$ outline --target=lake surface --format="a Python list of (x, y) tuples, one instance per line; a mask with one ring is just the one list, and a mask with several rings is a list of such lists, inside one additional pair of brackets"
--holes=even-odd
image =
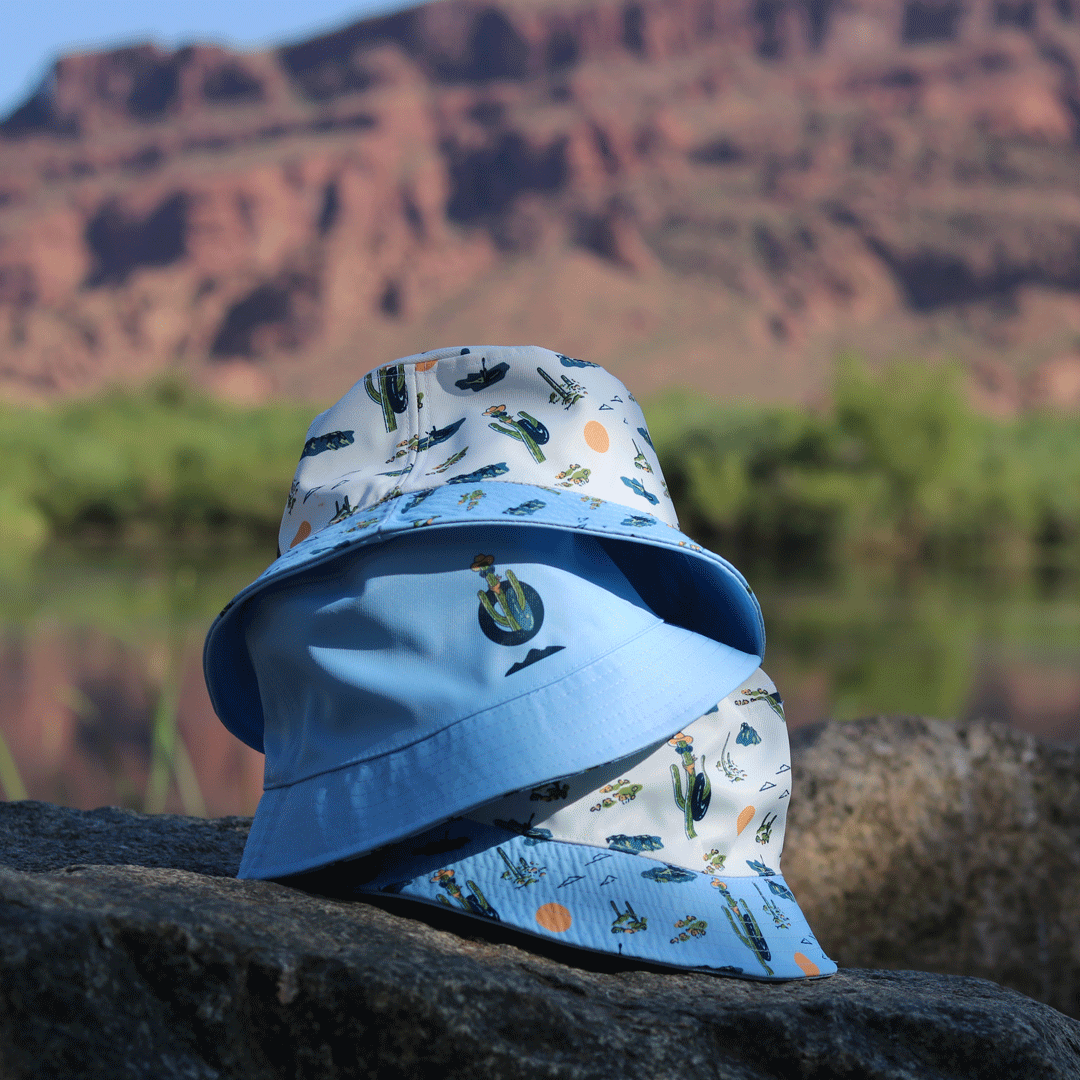
[[(0, 732), (2, 736), (0, 776), (3, 791), (85, 808), (109, 804), (183, 812), (252, 813), (261, 789), (262, 757), (230, 736), (213, 715), (201, 676), (201, 640), (220, 607), (267, 564), (267, 554), (204, 548), (117, 550), (90, 547), (49, 551), (23, 568), (6, 567), (0, 577)], [(864, 567), (825, 579), (780, 580), (764, 572), (747, 574), (761, 601), (769, 636), (765, 667), (782, 691), (791, 728), (829, 717), (844, 719), (883, 713), (917, 713), (949, 718), (989, 716), (1055, 741), (1080, 741), (1080, 584), (1075, 577), (895, 575)]]

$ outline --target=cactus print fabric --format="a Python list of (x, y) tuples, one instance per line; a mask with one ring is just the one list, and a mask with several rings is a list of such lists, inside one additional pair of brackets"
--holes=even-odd
[(642, 413), (634, 397), (621, 382), (596, 365), (538, 347), (460, 347), (406, 358), (368, 373), (335, 406), (315, 419), (308, 434), (279, 531), (280, 551), (309, 540), (329, 524), (402, 493), (419, 492), (446, 484), (473, 484), (495, 480), (575, 492), (587, 503), (609, 501), (628, 506), (628, 516), (676, 528), (678, 523)]
[(586, 360), (534, 347), (462, 347), (411, 356), (371, 371), (308, 429), (287, 499), (275, 562), (227, 605), (208, 633), (203, 663), (213, 707), (231, 732), (266, 755), (266, 783), (245, 848), (240, 877), (277, 879), (333, 866), (359, 894), (394, 894), (574, 945), (676, 967), (764, 979), (808, 978), (832, 972), (778, 870), (790, 776), (782, 704), (760, 667), (765, 637), (759, 604), (739, 571), (680, 532), (643, 414), (619, 380)]
[[(225, 726), (252, 748), (264, 750), (264, 703), (245, 635), (247, 608), (259, 595), (291, 579), (329, 570), (330, 564), (411, 534), (429, 538), (429, 550), (441, 546), (452, 532), (476, 526), (517, 526), (524, 531), (553, 530), (597, 537), (644, 604), (666, 622), (761, 658), (764, 653), (764, 629), (758, 602), (738, 569), (680, 532), (643, 415), (630, 392), (615, 377), (587, 361), (537, 347), (444, 348), (394, 362), (366, 375), (332, 408), (315, 419), (306, 436), (280, 525), (280, 557), (226, 606), (207, 634), (203, 668), (212, 704)], [(487, 629), (496, 635), (528, 632), (501, 627), (493, 615)], [(513, 586), (502, 596), (518, 600)]]
[(759, 668), (734, 692), (681, 731), (629, 758), (518, 792), (380, 852), (364, 864), (342, 867), (342, 874), (372, 875), (354, 886), (359, 894), (382, 892), (441, 906), (580, 947), (668, 965), (755, 979), (793, 979), (831, 975), (837, 967), (821, 950), (779, 869), (791, 777), (782, 704), (772, 682)]
[(624, 851), (661, 864), (674, 864), (708, 874), (773, 876), (778, 873), (790, 790), (790, 765), (786, 727), (780, 697), (768, 676), (759, 668), (710, 711), (672, 735), (633, 756), (500, 799), (466, 816), (481, 823), (519, 822), (527, 829), (545, 829), (552, 839)]

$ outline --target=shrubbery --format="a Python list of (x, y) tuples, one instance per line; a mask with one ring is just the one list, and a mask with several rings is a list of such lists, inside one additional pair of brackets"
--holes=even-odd
[[(666, 393), (645, 406), (654, 441), (685, 529), (709, 544), (751, 561), (764, 560), (792, 568), (852, 557), (938, 562), (1003, 560), (1015, 565), (1080, 560), (1080, 418), (1061, 415), (1030, 416), (1007, 422), (976, 415), (966, 404), (957, 371), (914, 364), (897, 365), (876, 376), (850, 358), (838, 364), (832, 406), (821, 413), (790, 407), (730, 406), (679, 390)], [(0, 446), (5, 468), (0, 480), (0, 550), (95, 533), (117, 538), (238, 534), (272, 547), (288, 487), (314, 407), (283, 405), (240, 410), (214, 401), (180, 384), (166, 381), (141, 392), (115, 392), (42, 410), (0, 408)]]
[(683, 526), (704, 541), (751, 558), (795, 565), (858, 557), (940, 562), (1002, 560), (1015, 565), (1077, 560), (1080, 543), (1080, 417), (1036, 414), (1008, 422), (974, 414), (963, 394), (958, 370), (899, 363), (876, 376), (850, 357), (838, 363), (831, 408), (819, 413), (788, 407), (731, 407), (674, 391), (654, 400), (648, 410), (650, 426)]
[(112, 391), (104, 395), (43, 410), (6, 407), (0, 410), (0, 450), (5, 466), (0, 482), (0, 545), (33, 544), (44, 537), (73, 538), (93, 533), (122, 540), (147, 533), (152, 537), (239, 533), (257, 542), (273, 544), (288, 488), (314, 408), (280, 405), (245, 410), (219, 403), (177, 382), (163, 382), (141, 392)]

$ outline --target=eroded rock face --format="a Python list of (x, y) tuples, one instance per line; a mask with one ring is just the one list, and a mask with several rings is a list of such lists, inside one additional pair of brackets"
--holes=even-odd
[(1080, 751), (1047, 747), (996, 725), (881, 718), (798, 733), (793, 750), (794, 796), (784, 867), (821, 942), (846, 967), (831, 980), (776, 985), (654, 971), (524, 938), (443, 912), (328, 899), (272, 883), (234, 881), (248, 825), (246, 818), (204, 820), (110, 810), (82, 812), (36, 803), (0, 804), (0, 1066), (3, 1076), (314, 1077), (440, 1075), (483, 1078), (628, 1076), (777, 1078), (794, 1076), (908, 1077), (1073, 1077), (1080, 1074), (1080, 1022), (993, 982), (952, 974), (860, 969), (860, 965), (925, 966), (946, 972), (990, 975), (1077, 1011), (1076, 877), (1080, 863)]
[(220, 365), (259, 364), (269, 391), (332, 399), (362, 371), (393, 356), (455, 342), (538, 341), (606, 364), (643, 394), (674, 380), (725, 395), (813, 397), (822, 391), (838, 348), (977, 360), (973, 394), (983, 402), (987, 372), (1005, 366), (988, 406), (1001, 413), (1037, 403), (1075, 407), (1076, 394), (1057, 377), (1080, 334), (1080, 5), (1067, 0), (653, 0), (531, 3), (442, 0), (270, 52), (242, 55), (203, 45), (168, 52), (150, 45), (61, 59), (37, 93), (0, 123), (0, 392), (47, 396), (180, 364), (213, 384), (225, 380)]

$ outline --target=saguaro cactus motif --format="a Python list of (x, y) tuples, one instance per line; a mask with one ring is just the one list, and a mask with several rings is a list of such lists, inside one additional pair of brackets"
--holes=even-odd
[(636, 441), (632, 440), (633, 445), (636, 452), (633, 462), (635, 467), (652, 474), (653, 470), (645, 455), (637, 445)]
[(408, 406), (408, 389), (403, 364), (386, 366), (366, 375), (364, 380), (366, 391), (371, 400), (381, 406), (385, 428), (388, 433), (397, 429), (396, 414), (404, 413)]
[(501, 875), (503, 880), (511, 880), (516, 887), (520, 888), (536, 882), (546, 875), (546, 867), (535, 864), (529, 863), (523, 855), (519, 857), (517, 864), (513, 864), (501, 847), (495, 849), (507, 868)]
[(742, 906), (730, 893), (724, 881), (713, 879), (712, 884), (719, 889), (725, 904), (724, 912), (727, 917), (733, 931), (743, 944), (753, 953), (768, 975), (774, 975), (773, 971), (766, 962), (771, 959), (771, 951), (756, 919), (748, 907)]
[(537, 371), (553, 390), (548, 399), (550, 404), (561, 403), (566, 410), (588, 393), (582, 385), (565, 374), (561, 375), (558, 382), (551, 377), (542, 367), (537, 367)]
[(683, 794), (679, 769), (675, 764), (671, 766), (673, 792), (676, 804), (684, 813), (686, 837), (693, 840), (697, 835), (693, 823), (702, 820), (708, 808), (711, 798), (711, 784), (705, 772), (705, 755), (701, 760), (701, 772), (697, 774), (695, 758), (692, 748), (693, 737), (681, 732), (668, 741), (680, 755), (687, 778), (686, 794)]
[(547, 443), (550, 437), (550, 433), (544, 424), (524, 411), (519, 411), (516, 419), (509, 415), (505, 405), (500, 404), (492, 406), (485, 410), (484, 415), (493, 417), (498, 423), (493, 422), (488, 425), (494, 431), (521, 441), (526, 447), (536, 462), (541, 464), (546, 457), (540, 449), (540, 445)]
[[(480, 625), (485, 634), (499, 644), (510, 645), (520, 644), (535, 636), (543, 622), (543, 605), (538, 594), (527, 584), (520, 582), (512, 570), (507, 569), (505, 581), (493, 570), (494, 556), (479, 554), (474, 558), (471, 569), (482, 575), (488, 586), (488, 590), (478, 590), (477, 594), (480, 604)], [(484, 613), (489, 621), (485, 626)]]
[(775, 812), (771, 817), (767, 815), (757, 830), (755, 836), (756, 842), (762, 845), (770, 843), (772, 828), (778, 816)]
[(647, 929), (647, 915), (637, 915), (629, 901), (625, 901), (627, 912), (620, 912), (614, 901), (609, 901), (616, 916), (611, 927), (611, 934), (625, 933), (632, 934)]
[[(455, 881), (454, 869), (445, 868), (437, 871), (430, 881), (440, 886), (465, 911), (497, 921), (499, 917), (497, 912), (489, 903), (480, 889), (474, 881), (467, 879), (466, 884), (470, 891), (467, 895)], [(443, 905), (449, 907), (453, 906), (446, 896), (440, 894), (435, 898)]]
[(754, 887), (763, 901), (763, 910), (772, 918), (774, 925), (782, 929), (786, 929), (790, 928), (791, 924), (790, 918), (784, 913), (774, 901), (764, 897), (756, 883), (754, 883)]

